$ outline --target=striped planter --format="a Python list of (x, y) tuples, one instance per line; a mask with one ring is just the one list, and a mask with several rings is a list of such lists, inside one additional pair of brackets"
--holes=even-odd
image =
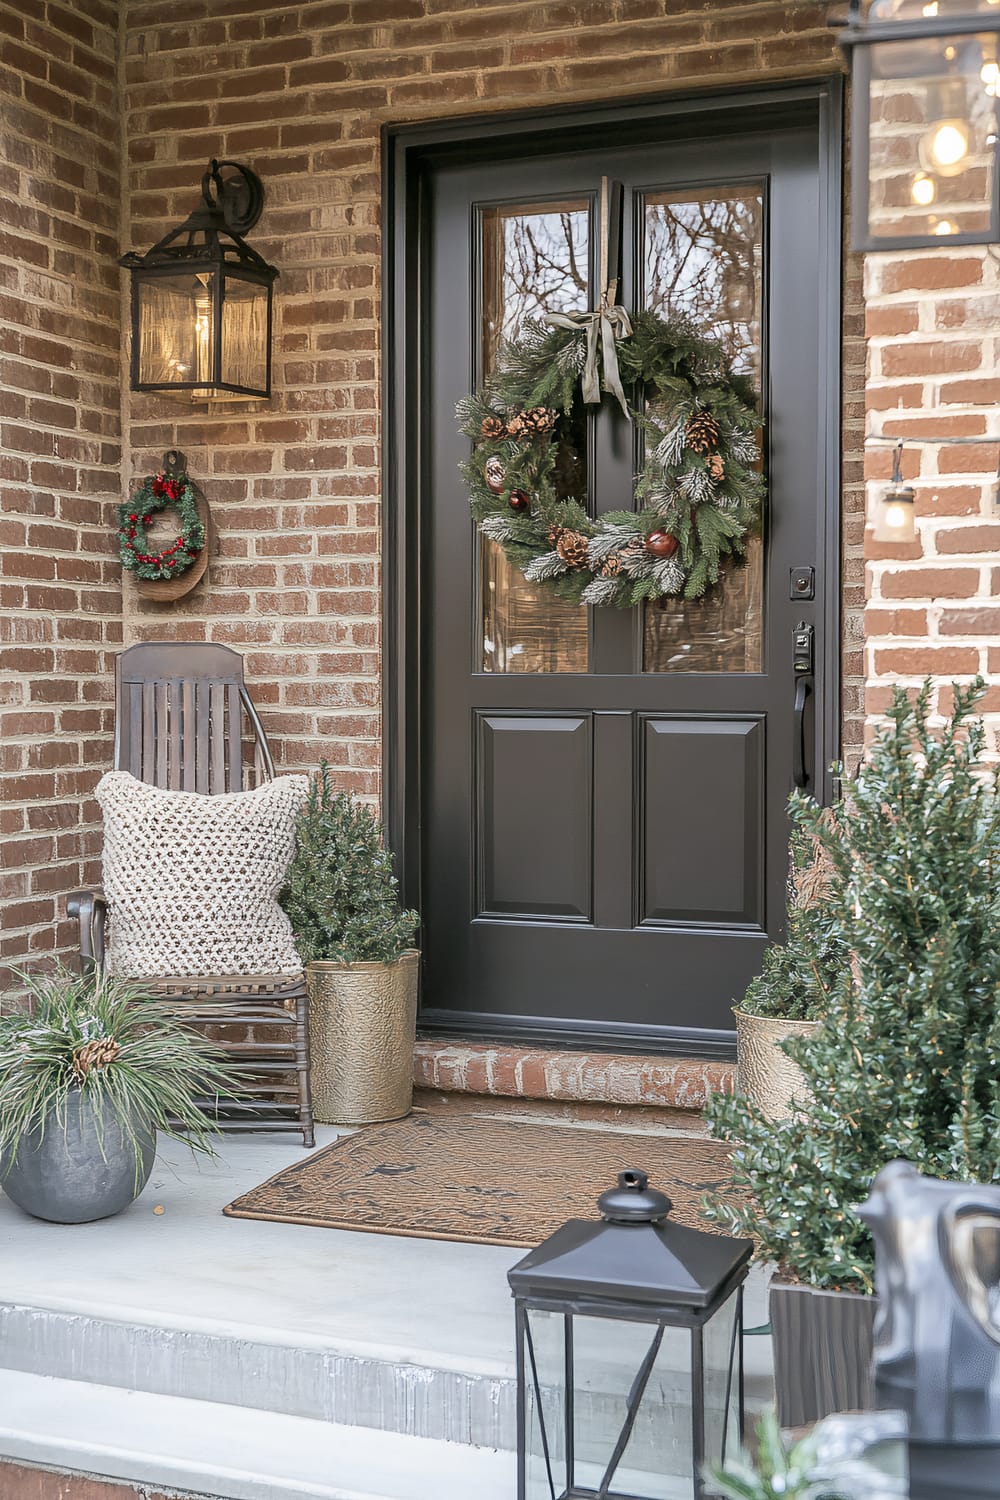
[(769, 1310), (773, 1341), (778, 1420), (783, 1428), (800, 1427), (836, 1412), (873, 1410), (873, 1324), (877, 1304), (874, 1296), (846, 1291), (821, 1290), (775, 1278), (770, 1287)]

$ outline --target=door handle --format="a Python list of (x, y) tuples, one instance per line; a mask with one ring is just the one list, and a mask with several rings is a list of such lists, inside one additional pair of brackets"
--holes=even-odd
[(793, 671), (795, 682), (793, 706), (793, 786), (801, 791), (809, 785), (810, 778), (806, 768), (805, 723), (805, 709), (807, 701), (813, 690), (814, 648), (814, 626), (800, 621), (793, 629)]
[(795, 788), (804, 790), (809, 784), (810, 779), (805, 764), (805, 704), (812, 691), (812, 682), (810, 677), (803, 675), (796, 679), (793, 712), (793, 783)]

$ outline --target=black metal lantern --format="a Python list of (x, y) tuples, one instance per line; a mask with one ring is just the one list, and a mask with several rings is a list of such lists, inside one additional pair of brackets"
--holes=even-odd
[(851, 0), (848, 24), (839, 39), (852, 61), (852, 244), (865, 251), (935, 247), (945, 244), (985, 244), (1000, 240), (1000, 151), (998, 147), (998, 96), (1000, 92), (1000, 0), (872, 0), (864, 14), (862, 0)]
[(741, 1441), (743, 1420), (742, 1291), (753, 1243), (703, 1232), (669, 1221), (670, 1199), (649, 1186), (645, 1172), (627, 1170), (598, 1201), (601, 1220), (570, 1220), (508, 1272), (515, 1301), (518, 1373), (518, 1500), (661, 1500), (683, 1495), (702, 1500), (702, 1465), (721, 1462)]
[(267, 398), (270, 394), (270, 375), (273, 283), (278, 274), (243, 238), (261, 216), (264, 198), (262, 182), (250, 168), (236, 162), (211, 160), (202, 180), (202, 205), (144, 254), (131, 251), (119, 260), (131, 273), (131, 389), (141, 391), (157, 391), (198, 400), (217, 398), (228, 400)]

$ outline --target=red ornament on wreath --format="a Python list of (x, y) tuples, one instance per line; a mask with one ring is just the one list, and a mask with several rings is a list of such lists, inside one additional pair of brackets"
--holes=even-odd
[(669, 559), (677, 552), (679, 545), (677, 538), (670, 533), (662, 530), (654, 530), (645, 537), (645, 550), (660, 559)]
[(530, 498), (523, 490), (515, 489), (510, 492), (509, 501), (510, 508), (518, 513), (525, 513), (529, 511), (530, 507)]

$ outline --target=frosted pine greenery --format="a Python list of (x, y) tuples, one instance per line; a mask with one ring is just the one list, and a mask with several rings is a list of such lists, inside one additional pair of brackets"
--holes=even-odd
[[(108, 1107), (137, 1154), (150, 1129), (183, 1140), (194, 1150), (210, 1151), (215, 1124), (196, 1102), (199, 1097), (223, 1102), (234, 1093), (234, 1075), (221, 1052), (180, 1021), (167, 1004), (151, 999), (138, 982), (104, 976), (100, 970), (79, 976), (60, 966), (50, 972), (19, 974), (27, 990), (26, 1003), (0, 1015), (0, 1151), (14, 1156), (24, 1133), (65, 1127), (68, 1096), (78, 1090)], [(102, 1047), (107, 1048), (99, 1063), (86, 1067), (87, 1050)]]
[(1000, 806), (996, 774), (975, 770), (986, 740), (982, 722), (969, 718), (984, 686), (953, 688), (954, 714), (938, 733), (929, 726), (930, 684), (911, 701), (902, 689), (895, 690), (887, 729), (879, 736), (868, 762), (829, 818), (815, 805), (802, 819), (826, 849), (835, 869), (829, 912), (852, 958), (826, 996), (826, 1015), (813, 1035), (784, 1044), (803, 1071), (811, 1095), (794, 1117), (773, 1123), (737, 1097), (713, 1096), (707, 1114), (715, 1135), (734, 1141), (734, 1182), (747, 1196), (744, 1207), (716, 1203), (709, 1209), (716, 1221), (757, 1238), (763, 1255), (806, 1284), (871, 1291), (874, 1247), (855, 1210), (882, 1164), (904, 1158), (927, 1176), (985, 1182), (1000, 1181)]
[(380, 823), (372, 810), (347, 793), (335, 791), (326, 761), (311, 779), (308, 797), (297, 821), (296, 848), (279, 901), (290, 918), (301, 961), (328, 960), (347, 965), (356, 962), (395, 963), (413, 943), (419, 914), (401, 909), (390, 853), (384, 848)]

